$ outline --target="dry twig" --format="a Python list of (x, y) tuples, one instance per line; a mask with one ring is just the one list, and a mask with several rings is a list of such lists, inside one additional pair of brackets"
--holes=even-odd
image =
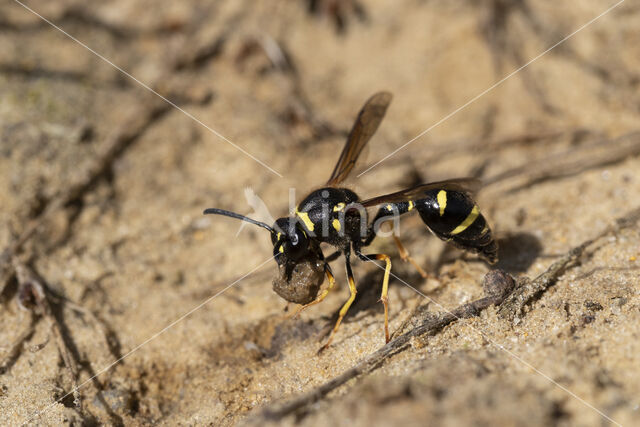
[(20, 355), (24, 345), (24, 343), (30, 339), (35, 331), (35, 325), (37, 324), (38, 316), (30, 310), (29, 323), (13, 342), (0, 362), (0, 374), (3, 374), (8, 371), (18, 358)]
[(552, 264), (545, 272), (532, 281), (526, 279), (519, 282), (519, 286), (511, 292), (515, 283), (510, 276), (500, 270), (493, 270), (486, 275), (483, 284), (486, 296), (468, 304), (463, 305), (452, 311), (435, 315), (427, 313), (420, 324), (408, 332), (394, 339), (353, 367), (322, 385), (286, 403), (265, 408), (260, 415), (262, 420), (279, 420), (323, 398), (329, 393), (352, 379), (372, 371), (379, 367), (385, 359), (407, 349), (411, 344), (412, 339), (423, 335), (436, 333), (456, 320), (477, 316), (483, 310), (492, 305), (500, 305), (498, 312), (504, 318), (513, 319), (526, 304), (553, 284), (570, 263), (579, 259), (587, 247), (602, 238), (634, 225), (640, 220), (640, 207), (631, 211), (595, 237), (572, 249), (560, 259)]
[(169, 105), (159, 100), (154, 99), (149, 103), (144, 103), (132, 109), (131, 119), (121, 125), (107, 141), (103, 150), (77, 177), (75, 181), (64, 187), (63, 191), (46, 203), (46, 207), (38, 217), (30, 221), (20, 235), (0, 256), (0, 284), (5, 285), (12, 272), (12, 265), (11, 261), (20, 251), (24, 245), (46, 221), (52, 214), (73, 202), (81, 199), (102, 178), (110, 171), (116, 159), (135, 141), (144, 133), (148, 127), (170, 109)]
[(513, 279), (506, 273), (500, 270), (493, 270), (486, 275), (483, 284), (486, 297), (461, 306), (450, 312), (442, 313), (438, 315), (429, 315), (416, 327), (410, 331), (394, 339), (377, 351), (367, 357), (355, 366), (349, 369), (340, 375), (320, 386), (284, 404), (264, 409), (261, 415), (261, 419), (278, 420), (319, 400), (335, 389), (356, 377), (372, 371), (381, 366), (382, 362), (389, 357), (407, 349), (411, 344), (412, 339), (423, 335), (436, 333), (456, 320), (477, 316), (485, 309), (491, 305), (499, 305), (514, 286)]
[(572, 249), (555, 262), (543, 273), (533, 280), (525, 278), (519, 281), (518, 286), (514, 292), (510, 294), (501, 306), (498, 312), (500, 316), (511, 321), (517, 321), (524, 307), (543, 292), (555, 283), (558, 278), (571, 263), (579, 259), (587, 248), (598, 240), (604, 237), (615, 234), (624, 229), (635, 225), (640, 219), (640, 206), (615, 221), (614, 225), (608, 227), (593, 238), (586, 241)]
[[(24, 245), (48, 219), (53, 213), (84, 197), (102, 179), (111, 171), (115, 161), (143, 135), (146, 130), (172, 109), (171, 105), (160, 98), (153, 97), (144, 99), (141, 103), (132, 106), (129, 115), (130, 119), (121, 124), (109, 137), (100, 153), (94, 158), (89, 161), (87, 166), (77, 175), (76, 179), (50, 200), (46, 200), (44, 209), (40, 215), (29, 222), (19, 236), (0, 255), (0, 295), (13, 272), (11, 261), (22, 249)], [(170, 80), (175, 71), (177, 62), (188, 68), (193, 63), (199, 63), (203, 60), (202, 55), (202, 47), (200, 47), (185, 50), (183, 56), (186, 60), (178, 59), (175, 63), (169, 64), (153, 86), (163, 93), (175, 103), (193, 102), (202, 103), (208, 102), (211, 97), (207, 94), (197, 94), (196, 98), (181, 96), (179, 88), (159, 89)]]
[[(159, 98), (146, 96), (141, 102), (130, 107), (129, 119), (124, 122), (107, 138), (98, 154), (89, 160), (69, 184), (65, 185), (61, 191), (46, 201), (40, 214), (26, 223), (21, 232), (0, 254), (0, 296), (14, 274), (18, 281), (18, 296), (20, 304), (31, 311), (32, 315), (31, 323), (12, 344), (7, 355), (0, 362), (0, 370), (6, 370), (18, 359), (25, 342), (32, 336), (38, 320), (45, 320), (48, 324), (64, 363), (72, 378), (74, 402), (79, 411), (83, 411), (77, 384), (79, 372), (78, 365), (78, 355), (75, 348), (70, 348), (64, 338), (68, 333), (52, 309), (54, 295), (49, 294), (46, 286), (29, 267), (16, 258), (22, 253), (22, 259), (33, 259), (31, 251), (24, 249), (25, 245), (38, 232), (54, 213), (64, 209), (68, 206), (83, 199), (101, 180), (110, 175), (114, 164), (149, 128), (171, 110), (172, 105)], [(174, 64), (167, 64), (164, 71), (152, 86), (158, 92), (162, 93), (175, 104), (191, 102), (206, 103), (210, 97), (201, 93), (182, 95), (185, 88), (170, 83), (175, 71)], [(71, 309), (86, 316), (105, 333), (105, 340), (109, 346), (109, 332), (98, 318), (91, 313), (76, 305), (66, 301)], [(181, 62), (187, 69), (192, 61), (201, 64), (204, 59), (201, 50), (185, 49), (184, 56), (189, 60)], [(118, 420), (117, 416), (111, 413), (112, 420)]]
[(79, 371), (77, 363), (66, 344), (63, 335), (60, 324), (53, 313), (44, 286), (40, 281), (37, 275), (27, 265), (22, 263), (15, 258), (13, 262), (18, 282), (19, 288), (18, 292), (20, 305), (24, 308), (33, 311), (47, 322), (55, 341), (65, 366), (69, 373), (73, 384), (74, 394), (74, 403), (79, 410), (82, 411), (82, 404), (80, 394), (77, 387)]

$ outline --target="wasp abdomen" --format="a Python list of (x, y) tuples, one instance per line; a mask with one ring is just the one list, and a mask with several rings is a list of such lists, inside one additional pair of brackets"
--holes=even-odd
[(415, 206), (424, 222), (439, 238), (448, 241), (461, 248), (481, 254), (491, 262), (497, 261), (497, 245), (493, 239), (491, 231), (484, 217), (472, 198), (465, 193), (451, 190), (431, 190), (426, 193), (427, 198), (415, 201)]

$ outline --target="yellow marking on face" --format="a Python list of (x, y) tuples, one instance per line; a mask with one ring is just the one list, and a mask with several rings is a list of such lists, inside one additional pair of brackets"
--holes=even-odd
[(279, 250), (280, 253), (284, 253), (283, 245), (280, 245)]
[(460, 233), (469, 227), (476, 219), (479, 215), (479, 211), (476, 204), (473, 208), (472, 210), (463, 222), (453, 230), (450, 234), (455, 235)]
[(390, 211), (393, 210), (393, 206), (391, 204), (387, 204), (386, 207), (386, 209)]
[(281, 236), (281, 233), (277, 233), (277, 240), (280, 240)]
[(411, 211), (414, 207), (415, 205), (413, 201), (409, 201), (408, 210), (409, 211)]
[(333, 212), (337, 212), (342, 211), (345, 207), (346, 206), (344, 202), (341, 202), (337, 204), (333, 207)]
[(438, 192), (437, 196), (437, 200), (439, 207), (439, 212), (440, 216), (443, 216), (446, 208), (447, 202), (447, 195), (445, 190), (442, 190)]
[(333, 228), (337, 231), (339, 232), (341, 229), (341, 224), (339, 220), (337, 219), (333, 219), (332, 224)]
[(312, 221), (310, 219), (308, 213), (304, 212), (300, 212), (296, 210), (295, 214), (300, 218), (309, 231), (314, 231), (314, 225)]

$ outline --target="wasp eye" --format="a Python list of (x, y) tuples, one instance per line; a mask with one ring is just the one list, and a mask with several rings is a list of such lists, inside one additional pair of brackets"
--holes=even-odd
[(302, 231), (296, 229), (293, 233), (287, 236), (288, 244), (285, 250), (289, 259), (296, 260), (300, 259), (307, 253), (309, 244), (308, 240), (305, 236)]
[(296, 262), (304, 257), (309, 252), (309, 240), (304, 231), (299, 228), (288, 218), (282, 218), (277, 220), (274, 227), (278, 232), (272, 234), (271, 238), (274, 245), (274, 255), (279, 264), (292, 261)]

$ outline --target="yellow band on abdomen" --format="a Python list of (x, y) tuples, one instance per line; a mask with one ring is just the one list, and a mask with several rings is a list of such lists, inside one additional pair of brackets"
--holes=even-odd
[(472, 210), (462, 223), (455, 228), (450, 234), (455, 235), (460, 233), (467, 229), (476, 219), (479, 215), (479, 211), (477, 205), (474, 205), (473, 209)]

